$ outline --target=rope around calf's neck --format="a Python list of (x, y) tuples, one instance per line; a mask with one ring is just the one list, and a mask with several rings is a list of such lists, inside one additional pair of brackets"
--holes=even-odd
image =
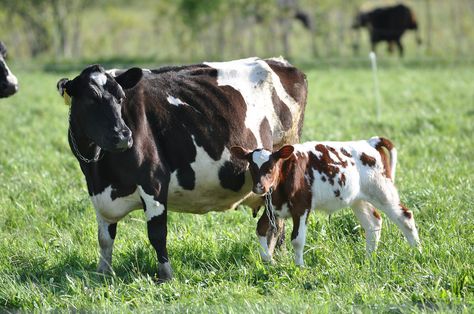
[(265, 211), (270, 223), (270, 230), (272, 233), (276, 233), (277, 229), (276, 223), (276, 219), (274, 213), (272, 201), (272, 197), (271, 195), (273, 191), (274, 190), (271, 186), (268, 192), (265, 196)]

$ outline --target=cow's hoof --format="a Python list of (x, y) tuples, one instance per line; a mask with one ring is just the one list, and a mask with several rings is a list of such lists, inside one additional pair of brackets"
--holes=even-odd
[(97, 270), (98, 273), (106, 275), (113, 275), (114, 273), (112, 267), (107, 264), (103, 263), (102, 263), (98, 265)]
[(171, 280), (173, 276), (172, 275), (172, 269), (168, 261), (165, 263), (159, 263), (158, 268), (158, 283), (163, 283)]
[(260, 255), (263, 262), (266, 263), (270, 263), (274, 260), (272, 260), (272, 255), (271, 255), (263, 250), (259, 250)]

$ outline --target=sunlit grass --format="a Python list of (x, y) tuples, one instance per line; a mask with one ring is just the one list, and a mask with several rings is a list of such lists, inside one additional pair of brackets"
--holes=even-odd
[(56, 81), (65, 75), (31, 71), (16, 72), (22, 87), (15, 97), (0, 101), (0, 307), (30, 311), (36, 308), (44, 310), (60, 308), (86, 310), (103, 308), (120, 311), (137, 310), (149, 312), (165, 309), (172, 311), (244, 312), (257, 313), (264, 311), (300, 312), (313, 309), (321, 311), (410, 311), (415, 310), (472, 311), (474, 300), (474, 268), (473, 156), (474, 112), (473, 66), (469, 64), (409, 66), (399, 63), (380, 67), (379, 75), (382, 99), (382, 116), (376, 121), (370, 72), (368, 67), (308, 67), (309, 94), (303, 140), (349, 140), (381, 135), (392, 139), (398, 149), (397, 185), (403, 202), (414, 211), (423, 247), (423, 254), (410, 249), (399, 230), (385, 217), (381, 245), (376, 255), (369, 259), (365, 257), (365, 239), (350, 209), (329, 217), (319, 214), (311, 216), (305, 255), (306, 268), (294, 267), (292, 248), (288, 241), (286, 250), (276, 253), (276, 265), (264, 265), (258, 255), (254, 221), (248, 209), (204, 216), (171, 213), (169, 223), (169, 251), (176, 279), (160, 286), (155, 283), (155, 254), (147, 239), (143, 214), (137, 211), (119, 223), (113, 262), (116, 276), (103, 276), (94, 272), (98, 258), (94, 210), (87, 196), (84, 179), (67, 145), (67, 108), (55, 91)]

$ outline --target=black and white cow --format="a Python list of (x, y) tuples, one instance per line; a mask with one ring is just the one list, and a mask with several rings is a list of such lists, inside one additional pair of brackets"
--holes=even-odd
[(18, 81), (16, 77), (12, 73), (8, 67), (5, 60), (7, 55), (7, 51), (6, 47), (3, 42), (0, 41), (0, 98), (8, 97), (16, 93), (18, 89)]
[(149, 239), (156, 251), (159, 263), (158, 274), (161, 281), (173, 277), (166, 247), (168, 210), (200, 214), (233, 208), (248, 196), (252, 183), (248, 175), (246, 162), (232, 157), (229, 148), (240, 144), (250, 148), (264, 147), (270, 149), (297, 142), (300, 136), (307, 93), (307, 82), (304, 74), (283, 59), (266, 59), (251, 58), (226, 62), (214, 62), (178, 67), (168, 67), (150, 71), (137, 68), (114, 73), (115, 77), (96, 64), (88, 67), (72, 80), (63, 79), (58, 82), (58, 90), (70, 104), (69, 144), (79, 162), (87, 181), (88, 191), (96, 210), (100, 250), (99, 272), (111, 272), (112, 249), (118, 221), (133, 210), (143, 208), (146, 214)]

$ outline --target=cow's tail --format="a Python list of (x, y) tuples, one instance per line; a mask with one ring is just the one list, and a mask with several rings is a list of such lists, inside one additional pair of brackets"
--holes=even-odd
[[(397, 151), (395, 147), (391, 141), (385, 138), (381, 137), (374, 137), (369, 140), (369, 144), (376, 149), (379, 153), (381, 157), (385, 172), (385, 175), (390, 178), (395, 182), (395, 176), (397, 160)], [(388, 156), (384, 150), (384, 148), (388, 152)], [(388, 157), (391, 160), (387, 160), (387, 156)]]

